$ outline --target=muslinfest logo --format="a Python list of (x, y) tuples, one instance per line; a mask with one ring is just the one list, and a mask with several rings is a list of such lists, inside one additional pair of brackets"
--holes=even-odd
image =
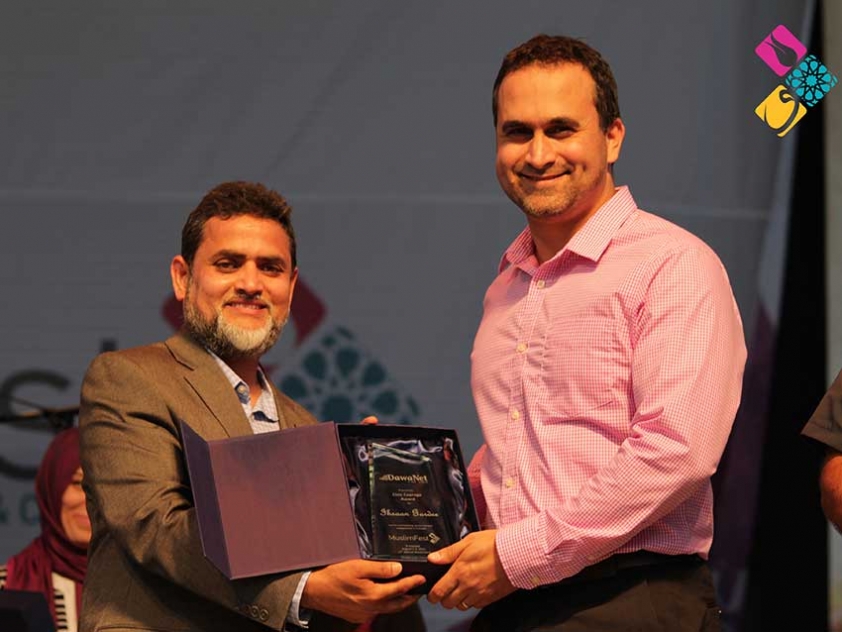
[(755, 114), (782, 138), (804, 117), (808, 110), (818, 104), (837, 83), (838, 79), (815, 55), (807, 54), (807, 48), (784, 25), (778, 25), (755, 49), (756, 53), (779, 77), (783, 77), (782, 82), (755, 108)]

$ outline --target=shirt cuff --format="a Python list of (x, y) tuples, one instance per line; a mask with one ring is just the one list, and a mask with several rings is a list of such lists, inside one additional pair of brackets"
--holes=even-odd
[(498, 529), (495, 540), (500, 561), (507, 576), (513, 585), (522, 589), (532, 589), (542, 585), (554, 583), (573, 575), (592, 562), (588, 560), (586, 551), (582, 551), (573, 541), (562, 542), (560, 546), (549, 552), (544, 550), (547, 542), (545, 521), (543, 515), (539, 514)]
[(312, 571), (307, 571), (303, 573), (292, 599), (287, 617), (287, 622), (300, 628), (306, 630), (308, 628), (312, 613), (309, 609), (300, 607), (301, 600), (306, 583)]

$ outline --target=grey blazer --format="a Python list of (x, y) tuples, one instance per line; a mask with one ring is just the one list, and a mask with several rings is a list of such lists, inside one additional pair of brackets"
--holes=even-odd
[[(267, 627), (281, 631), (301, 572), (229, 581), (203, 555), (177, 420), (186, 420), (206, 441), (251, 434), (252, 430), (233, 389), (211, 356), (189, 337), (181, 332), (163, 343), (101, 354), (91, 363), (82, 386), (80, 421), (84, 486), (93, 530), (83, 597), (80, 632), (138, 630), (214, 632), (266, 632)], [(306, 410), (275, 390), (275, 397), (283, 429), (317, 422)], [(312, 632), (354, 629), (351, 624), (316, 612), (310, 625)], [(416, 607), (396, 616), (416, 623), (399, 625), (400, 629), (424, 630)]]

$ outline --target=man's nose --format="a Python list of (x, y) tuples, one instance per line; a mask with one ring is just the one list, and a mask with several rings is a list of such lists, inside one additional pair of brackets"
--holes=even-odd
[(550, 140), (540, 133), (536, 133), (529, 142), (528, 150), (525, 157), (527, 162), (533, 169), (540, 170), (544, 170), (553, 164), (556, 159), (556, 154)]
[(235, 289), (251, 295), (257, 295), (261, 293), (262, 289), (262, 281), (260, 273), (257, 267), (254, 263), (248, 262), (242, 266), (238, 272), (236, 280), (236, 285)]

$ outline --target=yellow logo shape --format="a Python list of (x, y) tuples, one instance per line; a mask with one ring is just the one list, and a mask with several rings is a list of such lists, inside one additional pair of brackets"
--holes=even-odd
[(783, 137), (794, 127), (805, 114), (807, 110), (789, 90), (788, 88), (782, 85), (778, 85), (755, 110), (756, 115), (768, 125), (772, 130), (776, 132), (778, 137)]

